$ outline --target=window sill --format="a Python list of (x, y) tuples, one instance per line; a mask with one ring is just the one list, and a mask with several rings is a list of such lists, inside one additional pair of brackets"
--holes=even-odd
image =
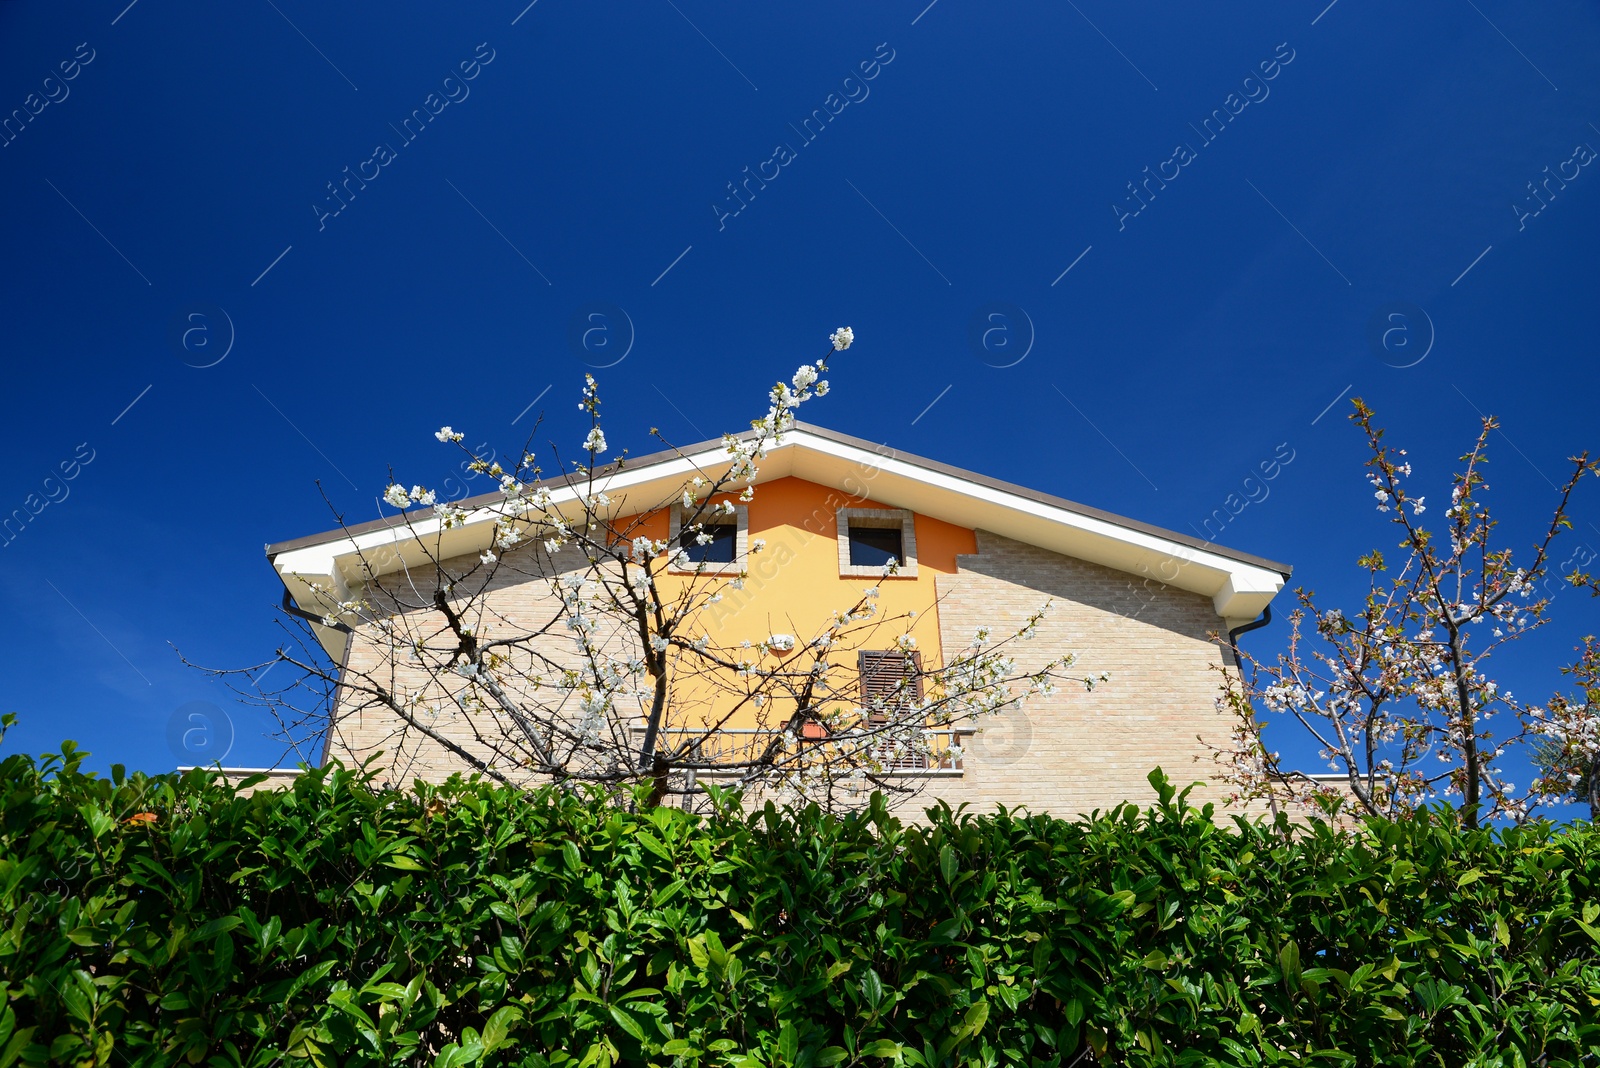
[(918, 577), (915, 565), (899, 567), (895, 573), (885, 574), (882, 566), (846, 565), (841, 565), (840, 572), (840, 578), (877, 578), (889, 581), (900, 579), (914, 579)]
[(697, 565), (683, 568), (669, 563), (665, 571), (671, 575), (697, 576), (739, 577), (741, 572), (745, 571), (745, 565), (739, 561), (728, 563), (707, 564), (702, 568)]

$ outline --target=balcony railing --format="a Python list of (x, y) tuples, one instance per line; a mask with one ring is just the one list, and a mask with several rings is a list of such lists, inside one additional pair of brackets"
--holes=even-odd
[[(930, 731), (927, 753), (894, 747), (891, 743), (875, 744), (857, 734), (796, 739), (799, 746), (838, 747), (848, 751), (850, 760), (865, 765), (877, 764), (886, 774), (927, 775), (963, 775), (962, 740), (974, 733), (971, 729), (942, 728)], [(665, 727), (658, 732), (657, 749), (664, 753), (680, 753), (684, 759), (710, 765), (735, 765), (759, 760), (782, 732), (770, 729), (727, 728), (707, 733), (704, 729)], [(720, 773), (715, 766), (697, 769), (699, 775), (739, 774), (738, 767)], [(636, 745), (642, 741), (644, 725), (633, 725)]]

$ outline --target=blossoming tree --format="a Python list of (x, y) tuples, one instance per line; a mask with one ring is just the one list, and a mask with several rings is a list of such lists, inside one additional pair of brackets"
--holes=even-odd
[[(803, 632), (735, 641), (707, 623), (707, 610), (749, 579), (748, 569), (710, 568), (695, 550), (712, 542), (711, 529), (757, 495), (758, 464), (793, 425), (795, 409), (828, 393), (825, 358), (771, 387), (767, 413), (745, 434), (723, 436), (724, 463), (695, 470), (669, 498), (647, 502), (612, 499), (628, 457), (611, 455), (602, 421), (599, 386), (587, 375), (580, 406), (591, 422), (580, 455), (548, 480), (536, 455), (520, 449), (510, 465), (464, 445), (464, 434), (444, 426), (437, 440), (464, 452), (466, 467), (497, 482), (491, 498), (451, 504), (427, 487), (391, 481), (384, 496), (414, 553), (360, 559), (366, 582), (319, 624), (349, 629), (361, 648), (341, 668), (324, 656), (309, 623), (284, 621), (295, 636), (270, 663), (230, 675), (241, 692), (275, 712), (287, 741), (299, 746), (355, 717), (384, 717), (390, 759), (430, 745), (466, 769), (509, 784), (590, 783), (621, 789), (648, 783), (648, 799), (693, 798), (709, 780), (839, 806), (855, 805), (873, 789), (904, 799), (926, 778), (900, 772), (946, 766), (961, 758), (958, 727), (981, 728), (984, 718), (1068, 679), (1091, 688), (1097, 680), (1068, 676), (1071, 655), (1019, 667), (1015, 645), (1031, 636), (1045, 605), (1019, 631), (996, 638), (981, 629), (964, 649), (942, 649), (943, 663), (923, 663), (911, 630), (915, 611), (896, 616), (878, 611), (879, 578)], [(489, 545), (466, 557), (450, 555), (441, 539), (468, 524), (493, 526)], [(855, 654), (866, 648), (899, 650), (889, 675), (863, 679)], [(682, 511), (675, 539), (649, 535), (652, 518), (675, 506)], [(851, 347), (853, 332), (843, 327), (831, 334), (828, 358)], [(281, 663), (298, 672), (267, 676), (264, 669)], [(503, 591), (523, 590), (514, 610)], [(401, 780), (408, 770), (401, 758), (391, 764)]]
[(1539, 730), (1541, 737), (1536, 745), (1534, 761), (1541, 774), (1535, 785), (1536, 791), (1547, 798), (1587, 802), (1592, 820), (1600, 815), (1600, 643), (1591, 635), (1582, 639), (1579, 660), (1563, 670), (1578, 682), (1578, 692), (1571, 696), (1557, 692), (1548, 703)]
[[(1587, 453), (1573, 458), (1549, 525), (1525, 558), (1491, 542), (1497, 524), (1485, 503), (1488, 436), (1499, 424), (1487, 417), (1454, 482), (1442, 532), (1424, 527), (1425, 497), (1413, 492), (1407, 452), (1387, 445), (1370, 409), (1358, 398), (1351, 419), (1363, 430), (1371, 455), (1366, 463), (1377, 506), (1401, 532), (1398, 561), (1374, 549), (1357, 562), (1369, 575), (1369, 591), (1359, 612), (1320, 607), (1313, 591), (1297, 589), (1287, 649), (1268, 664), (1241, 655), (1241, 674), (1225, 673), (1220, 704), (1236, 714), (1233, 747), (1214, 754), (1240, 798), (1309, 803), (1351, 796), (1361, 812), (1394, 819), (1438, 797), (1453, 799), (1469, 826), (1494, 818), (1525, 819), (1540, 800), (1563, 798), (1572, 791), (1571, 768), (1600, 754), (1593, 718), (1594, 704), (1555, 702), (1548, 708), (1523, 702), (1489, 676), (1490, 657), (1547, 622), (1550, 602), (1563, 583), (1594, 588), (1596, 583), (1569, 558), (1557, 572), (1555, 543), (1570, 523), (1568, 505), (1583, 476), (1600, 472)], [(1322, 754), (1345, 780), (1340, 790), (1283, 770), (1262, 737), (1261, 709), (1295, 721), (1313, 736)], [(1520, 743), (1560, 739), (1559, 769), (1519, 789), (1506, 773), (1507, 759)], [(1592, 687), (1596, 660), (1591, 647), (1586, 680)]]

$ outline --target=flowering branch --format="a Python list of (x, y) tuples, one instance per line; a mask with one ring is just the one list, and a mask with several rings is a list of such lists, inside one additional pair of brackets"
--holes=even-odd
[(1577, 680), (1579, 690), (1574, 696), (1556, 693), (1543, 709), (1533, 710), (1539, 740), (1536, 748), (1535, 763), (1542, 773), (1532, 786), (1536, 794), (1553, 802), (1582, 801), (1589, 805), (1591, 820), (1600, 816), (1600, 644), (1594, 636), (1584, 636), (1579, 659), (1562, 671)]
[(1401, 530), (1401, 558), (1395, 570), (1377, 549), (1357, 561), (1369, 575), (1369, 591), (1359, 614), (1318, 608), (1314, 592), (1299, 588), (1286, 651), (1268, 666), (1250, 660), (1250, 673), (1225, 683), (1221, 705), (1237, 716), (1235, 745), (1218, 759), (1232, 782), (1246, 795), (1274, 794), (1302, 802), (1313, 790), (1280, 773), (1261, 739), (1257, 709), (1290, 716), (1313, 737), (1329, 766), (1344, 774), (1350, 796), (1369, 814), (1395, 819), (1440, 796), (1457, 798), (1468, 826), (1493, 818), (1526, 819), (1541, 792), (1539, 783), (1520, 792), (1502, 771), (1502, 757), (1533, 734), (1541, 721), (1536, 709), (1501, 688), (1486, 672), (1491, 654), (1545, 624), (1551, 597), (1540, 593), (1557, 536), (1570, 526), (1568, 504), (1584, 473), (1600, 473), (1586, 452), (1574, 458), (1549, 525), (1525, 562), (1518, 565), (1510, 548), (1491, 546), (1495, 523), (1485, 502), (1488, 437), (1499, 425), (1487, 417), (1454, 482), (1441, 535), (1421, 525), (1426, 499), (1412, 491), (1406, 451), (1386, 445), (1371, 410), (1358, 398), (1351, 418), (1364, 432), (1371, 455), (1365, 466), (1378, 508)]

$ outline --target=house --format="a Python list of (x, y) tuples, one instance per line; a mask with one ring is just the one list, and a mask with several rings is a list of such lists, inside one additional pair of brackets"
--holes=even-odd
[[(1222, 668), (1232, 663), (1230, 640), (1262, 615), (1291, 572), (1288, 566), (808, 424), (798, 423), (760, 460), (754, 497), (744, 504), (731, 495), (723, 517), (696, 540), (696, 555), (712, 573), (746, 574), (701, 616), (720, 642), (806, 632), (876, 582), (884, 614), (915, 611), (916, 655), (933, 665), (984, 626), (1001, 635), (1015, 630), (1048, 601), (1052, 606), (1018, 659), (1076, 653), (1075, 671), (1110, 678), (1091, 691), (1066, 686), (948, 734), (937, 753), (890, 766), (885, 773), (923, 786), (922, 802), (1022, 805), (1064, 816), (1151, 798), (1146, 775), (1159, 764), (1178, 782), (1209, 778), (1214, 769), (1206, 744), (1226, 745), (1230, 726), (1215, 704)], [(427, 590), (415, 573), (440, 561), (460, 573), (489, 575), (477, 562), (496, 559), (481, 595), (496, 621), (532, 621), (560, 608), (560, 573), (586, 566), (569, 548), (549, 556), (544, 567), (507, 567), (525, 548), (491, 554), (499, 493), (459, 501), (458, 518), (447, 525), (423, 510), (268, 546), (267, 553), (285, 587), (284, 607), (307, 618), (341, 676), (323, 756), (357, 763), (379, 751), (394, 780), (438, 779), (500, 758), (458, 708), (400, 726), (396, 702), (427, 703), (410, 692), (390, 619), (427, 606)], [(730, 460), (720, 440), (629, 461), (596, 483), (633, 533), (682, 545), (682, 505), (669, 505), (697, 473), (725, 472)], [(885, 640), (858, 653), (866, 691), (879, 670), (907, 653)], [(758, 744), (776, 729), (735, 716), (717, 734), (732, 744)], [(558, 661), (571, 636), (554, 630), (524, 651)], [(552, 501), (575, 501), (583, 485), (551, 484)], [(661, 738), (685, 728), (669, 709)], [(361, 601), (387, 606), (366, 614), (347, 611)], [(888, 556), (899, 561), (899, 572), (882, 578)]]

